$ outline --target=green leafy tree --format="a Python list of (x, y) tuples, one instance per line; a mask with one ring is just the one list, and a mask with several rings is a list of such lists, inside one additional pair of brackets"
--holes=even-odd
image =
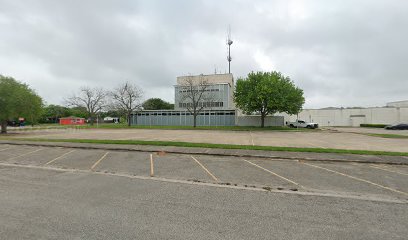
[(88, 117), (88, 112), (86, 108), (84, 107), (71, 107), (73, 108), (68, 108), (70, 113), (68, 116), (73, 116), (77, 117), (86, 118)]
[(41, 117), (43, 110), (43, 101), (41, 97), (34, 93), (32, 96), (25, 98), (24, 109), (22, 114), (21, 115), (27, 122), (31, 124), (31, 126), (34, 126), (34, 124), (38, 124), (39, 121), (38, 121)]
[(52, 105), (52, 104), (43, 108), (41, 119), (43, 122), (47, 122), (58, 123), (58, 119), (64, 117), (68, 117), (73, 115), (73, 111), (69, 108), (63, 106), (57, 105)]
[(269, 114), (273, 114), (279, 112), (284, 112), (290, 114), (296, 114), (301, 110), (305, 100), (303, 96), (303, 90), (295, 86), (289, 77), (285, 77), (282, 73), (274, 71), (272, 72), (252, 72), (248, 74), (247, 78), (242, 78), (238, 79), (236, 85), (234, 93), (234, 99), (236, 106), (246, 114), (251, 114), (255, 112), (259, 113), (261, 116), (261, 127), (264, 127), (265, 117)]
[(41, 111), (43, 104), (41, 97), (36, 94), (28, 85), (21, 83), (17, 81), (13, 78), (0, 75), (0, 111), (1, 133), (7, 133), (7, 121), (14, 120), (20, 117), (22, 117), (28, 120), (33, 124), (37, 121), (41, 114)]
[(145, 110), (165, 110), (174, 109), (174, 105), (159, 98), (150, 98), (143, 103), (142, 106), (144, 109)]

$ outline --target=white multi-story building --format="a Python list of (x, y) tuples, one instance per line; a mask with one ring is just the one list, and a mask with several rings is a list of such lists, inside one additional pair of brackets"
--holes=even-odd
[(194, 88), (199, 88), (199, 85), (204, 83), (206, 85), (203, 99), (200, 103), (200, 105), (203, 105), (205, 110), (235, 110), (235, 105), (233, 99), (234, 83), (234, 79), (232, 74), (218, 74), (204, 75), (200, 75), (192, 76), (183, 76), (177, 77), (177, 83), (178, 84), (174, 85), (175, 91), (175, 110), (186, 110), (190, 103), (192, 102), (184, 96), (189, 95), (188, 91), (192, 91), (188, 87), (188, 82), (190, 81), (195, 84)]

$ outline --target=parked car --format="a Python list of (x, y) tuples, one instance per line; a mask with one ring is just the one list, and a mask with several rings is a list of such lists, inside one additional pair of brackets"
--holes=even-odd
[(10, 121), (7, 121), (7, 125), (11, 127), (18, 127), (19, 126), (19, 122), (14, 120)]
[(294, 122), (286, 122), (286, 125), (292, 128), (308, 128), (313, 129), (318, 128), (318, 124), (316, 123), (309, 123), (302, 120), (298, 120)]
[(408, 130), (408, 124), (393, 124), (395, 125), (390, 125), (385, 127), (385, 129), (390, 130)]

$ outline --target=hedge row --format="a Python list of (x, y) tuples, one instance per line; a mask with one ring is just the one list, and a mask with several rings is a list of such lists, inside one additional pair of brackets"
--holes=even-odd
[(383, 128), (388, 125), (386, 124), (360, 124), (360, 127), (373, 128)]

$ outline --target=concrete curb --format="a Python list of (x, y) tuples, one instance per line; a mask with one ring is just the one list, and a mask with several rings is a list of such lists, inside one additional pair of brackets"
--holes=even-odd
[(364, 155), (348, 154), (332, 154), (320, 153), (298, 152), (288, 152), (272, 151), (252, 150), (230, 149), (199, 148), (163, 146), (139, 145), (107, 144), (78, 143), (60, 142), (41, 142), (19, 141), (0, 140), (0, 144), (19, 145), (46, 147), (62, 147), (67, 148), (90, 149), (96, 150), (100, 149), (114, 151), (126, 151), (149, 152), (164, 152), (176, 154), (203, 155), (230, 157), (261, 158), (266, 159), (286, 160), (299, 161), (297, 160), (305, 161), (338, 162), (363, 163), (380, 164), (403, 165), (408, 165), (408, 159), (401, 156)]

